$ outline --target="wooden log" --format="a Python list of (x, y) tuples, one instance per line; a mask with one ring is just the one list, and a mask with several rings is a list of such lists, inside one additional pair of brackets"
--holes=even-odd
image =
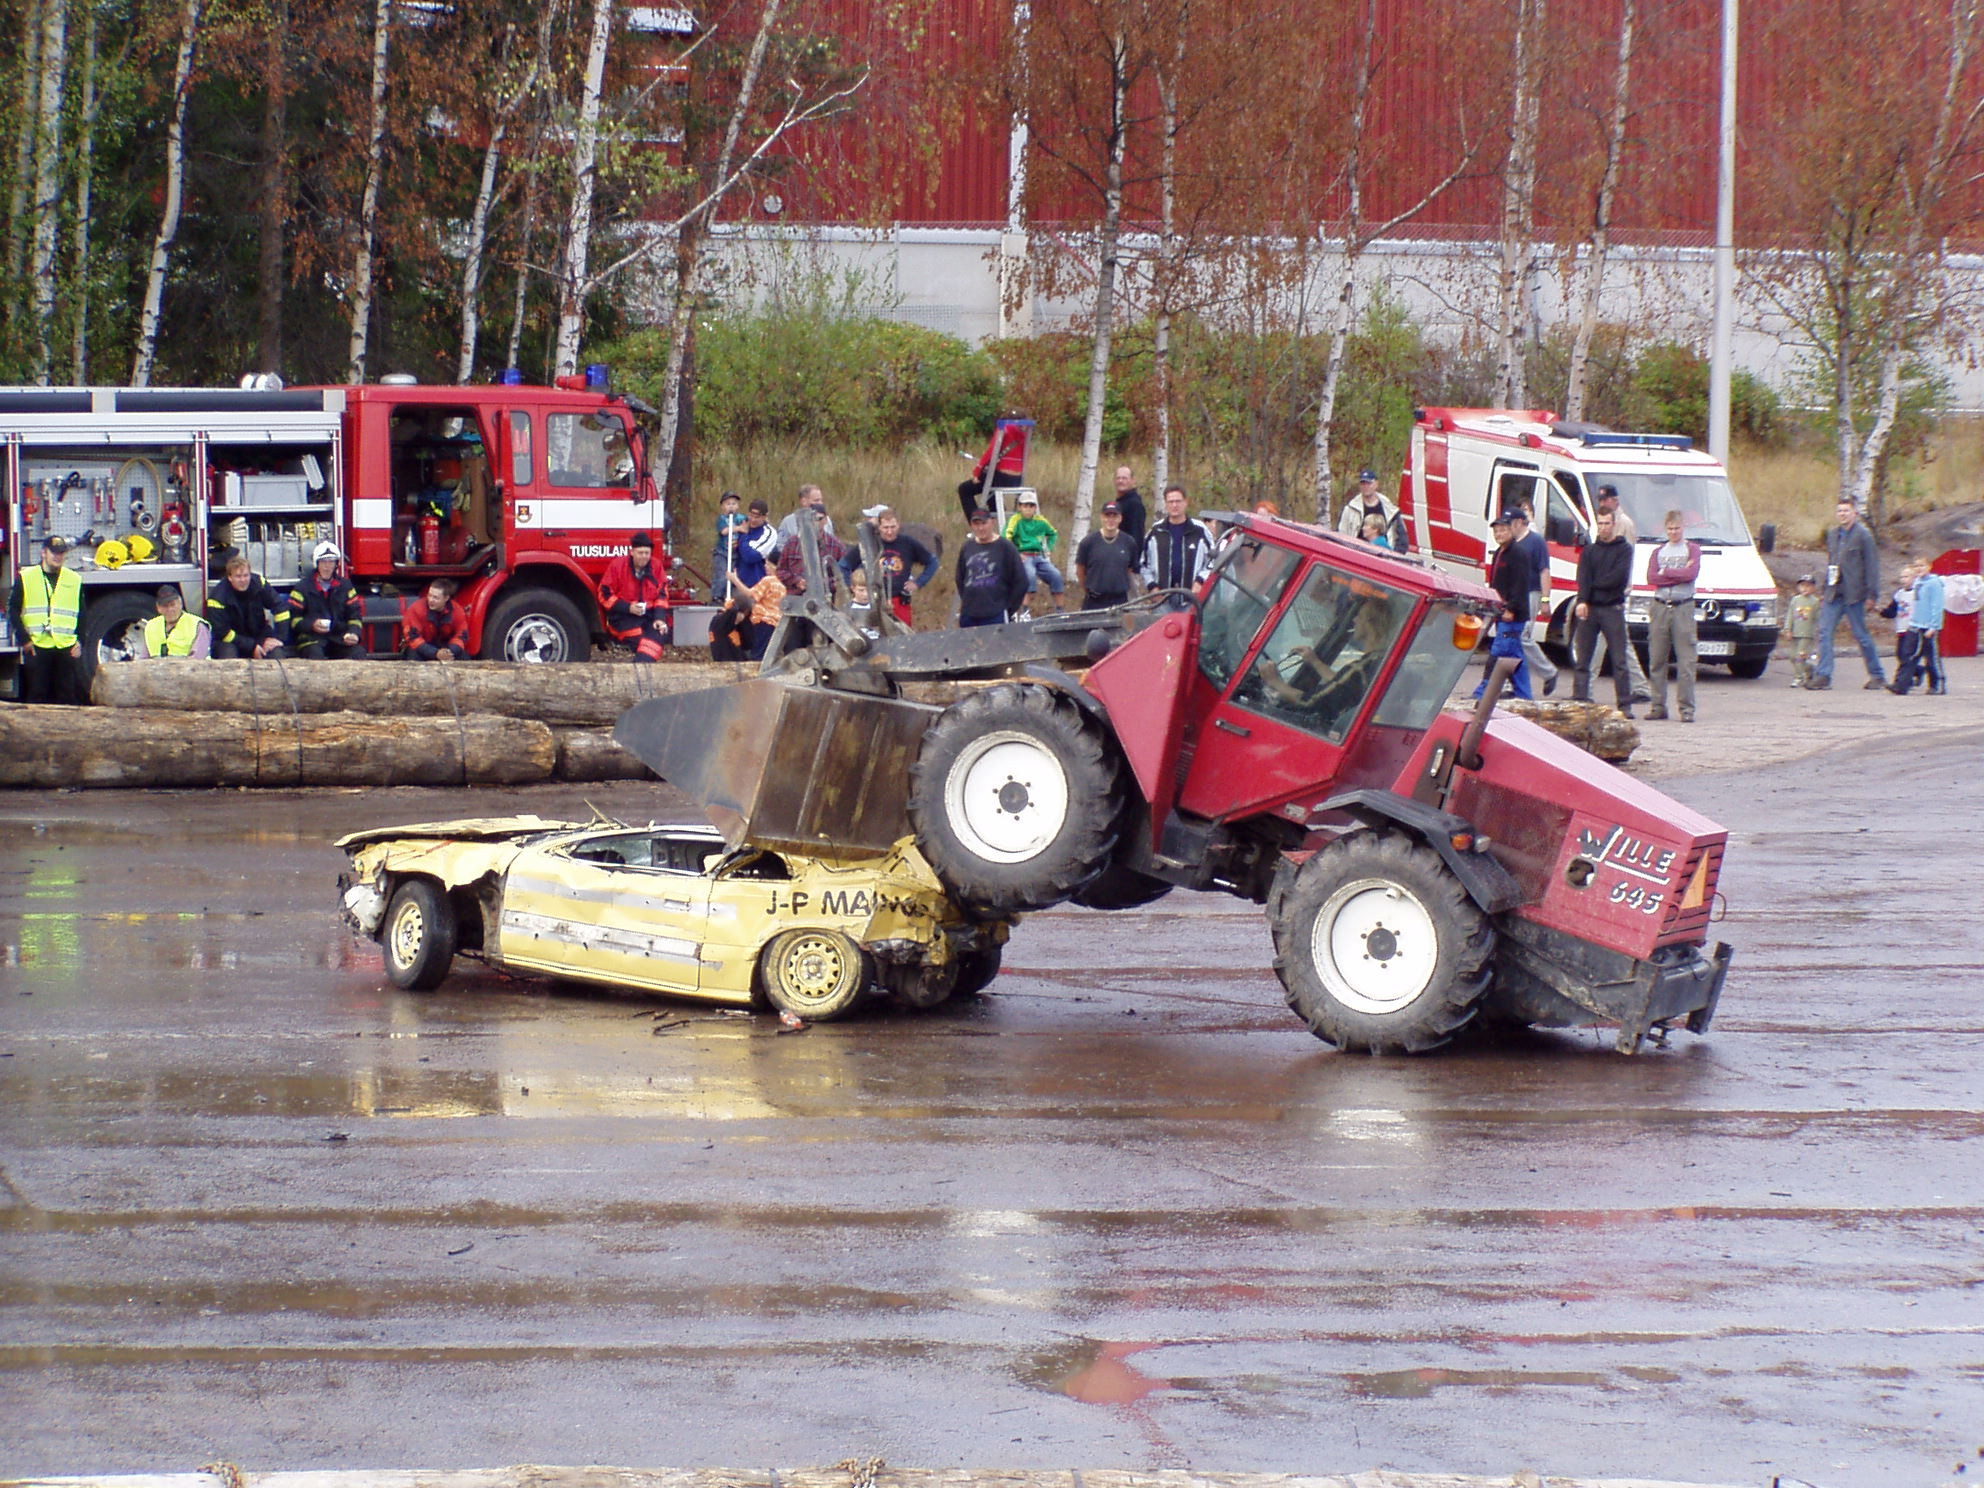
[(1612, 705), (1564, 700), (1528, 701), (1504, 697), (1497, 706), (1530, 720), (1589, 751), (1601, 759), (1617, 764), (1627, 762), (1642, 740), (1636, 724)]
[(540, 722), (480, 714), (441, 718), (383, 718), (355, 713), (255, 715), (249, 713), (37, 706), (0, 708), (0, 785), (26, 788), (251, 787), (522, 784), (548, 780), (555, 766), (558, 750), (550, 728)]
[(621, 780), (655, 780), (659, 778), (633, 754), (616, 742), (610, 729), (559, 728), (553, 730), (558, 752), (553, 777), (561, 781), (581, 782)]
[(480, 714), (532, 719), (554, 726), (609, 727), (632, 704), (644, 698), (724, 685), (756, 669), (710, 663), (538, 665), (500, 662), (298, 661), (293, 659), (204, 661), (158, 659), (98, 666), (92, 686), (93, 702), (118, 708), (228, 712), (266, 715), (353, 712), (379, 716), (447, 716)]

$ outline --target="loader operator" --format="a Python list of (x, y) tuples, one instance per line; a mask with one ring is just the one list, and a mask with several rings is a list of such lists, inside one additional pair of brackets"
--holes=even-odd
[(80, 705), (85, 702), (79, 638), (82, 604), (81, 578), (64, 567), (69, 546), (65, 538), (52, 534), (43, 540), (40, 564), (22, 569), (12, 590), (9, 612), (14, 634), (24, 638), (22, 702), (49, 702)]
[[(1297, 618), (1301, 600), (1285, 616), (1274, 640), (1293, 623), (1307, 633), (1295, 636), (1295, 642), (1272, 661), (1273, 640), (1257, 664), (1256, 673), (1266, 692), (1284, 710), (1302, 715), (1297, 721), (1303, 726), (1331, 737), (1358, 711), (1389, 651), (1393, 624), (1390, 606), (1383, 597), (1374, 595), (1364, 598), (1353, 613), (1347, 638), (1340, 622), (1340, 610), (1310, 611), (1313, 623), (1304, 626)], [(1336, 598), (1345, 597), (1333, 582)]]

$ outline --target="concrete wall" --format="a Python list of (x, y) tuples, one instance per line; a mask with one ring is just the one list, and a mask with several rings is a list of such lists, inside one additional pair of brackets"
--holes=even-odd
[[(871, 233), (824, 228), (805, 230), (761, 230), (729, 239), (722, 250), (719, 296), (761, 304), (782, 293), (827, 291), (853, 311), (901, 319), (976, 342), (1063, 326), (1087, 308), (1082, 302), (1034, 296), (1001, 311), (1000, 254), (1018, 251), (1019, 242), (995, 230), (901, 228)], [(1490, 336), (1498, 261), (1493, 243), (1401, 241), (1376, 244), (1360, 266), (1367, 287), (1384, 284), (1438, 340), (1452, 342)], [(1613, 251), (1602, 302), (1604, 319), (1635, 324), (1648, 335), (1707, 346), (1712, 306), (1712, 259), (1707, 248), (1632, 248)], [(1790, 325), (1745, 295), (1740, 273), (1735, 348), (1737, 364), (1782, 391), (1789, 387), (1802, 349)], [(1538, 273), (1536, 300), (1538, 325), (1549, 327), (1574, 315), (1554, 259)], [(1944, 363), (1957, 411), (1984, 411), (1984, 369), (1951, 358)], [(1302, 313), (1319, 327), (1333, 265), (1326, 259), (1311, 282)], [(652, 287), (635, 293), (635, 313), (653, 315), (659, 299)], [(1984, 259), (1960, 261), (1956, 270), (1984, 286)]]

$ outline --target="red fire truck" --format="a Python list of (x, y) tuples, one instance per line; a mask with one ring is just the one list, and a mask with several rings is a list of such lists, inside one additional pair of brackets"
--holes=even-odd
[[(553, 387), (423, 385), (409, 378), (346, 387), (209, 389), (25, 388), (0, 391), (6, 486), (0, 509), (0, 573), (8, 584), (50, 533), (69, 538), (86, 597), (82, 631), (87, 666), (127, 656), (129, 632), (154, 612), (152, 594), (162, 583), (176, 583), (194, 604), (231, 549), (246, 553), (257, 571), (281, 587), (306, 572), (316, 543), (331, 539), (345, 553), (364, 602), (368, 649), (391, 655), (403, 603), (437, 576), (454, 581), (469, 618), (471, 643), (484, 659), (584, 660), (601, 625), (596, 582), (635, 530), (653, 531), (667, 566), (664, 505), (645, 460), (644, 406), (582, 376)], [(0, 682), (12, 682), (20, 640), (0, 638)]]

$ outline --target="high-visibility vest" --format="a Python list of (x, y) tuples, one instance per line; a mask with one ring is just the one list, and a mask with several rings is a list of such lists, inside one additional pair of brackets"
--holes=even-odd
[(185, 657), (191, 656), (196, 635), (202, 622), (189, 611), (184, 611), (168, 635), (163, 616), (155, 616), (146, 623), (143, 633), (148, 657), (170, 656)]
[(66, 569), (60, 570), (51, 586), (44, 568), (38, 564), (21, 572), (20, 579), (23, 590), (23, 621), (33, 645), (39, 648), (67, 650), (77, 644), (82, 604), (82, 585), (78, 575)]

